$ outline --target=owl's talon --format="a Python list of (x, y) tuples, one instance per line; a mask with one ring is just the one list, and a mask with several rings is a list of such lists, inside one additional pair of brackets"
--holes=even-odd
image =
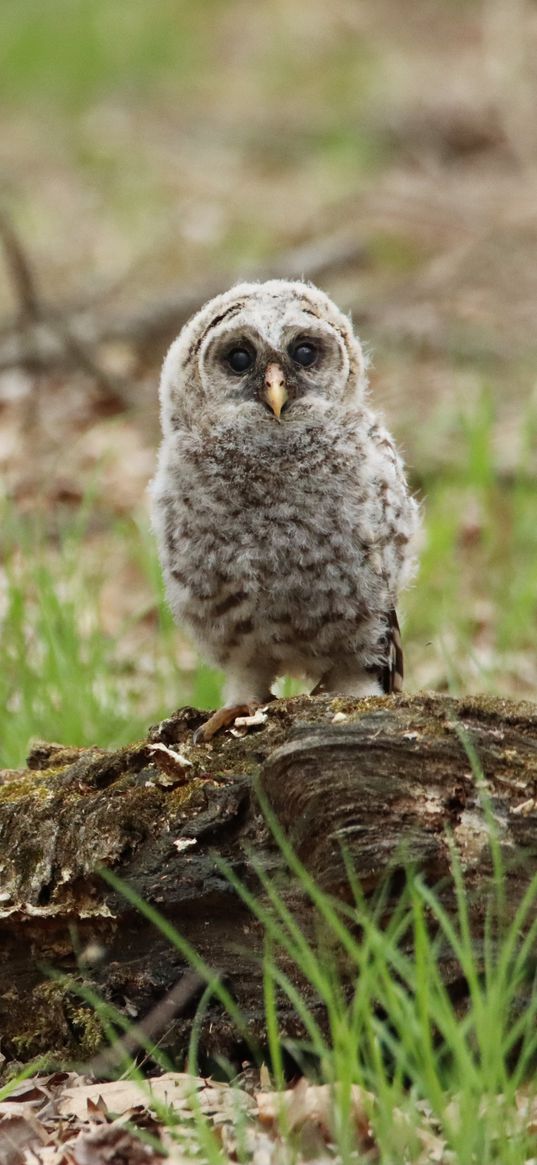
[(217, 733), (233, 724), (236, 718), (242, 716), (251, 716), (260, 705), (258, 701), (251, 701), (253, 702), (230, 706), (226, 706), (218, 710), (202, 725), (196, 730), (193, 736), (193, 741), (196, 745), (210, 742)]

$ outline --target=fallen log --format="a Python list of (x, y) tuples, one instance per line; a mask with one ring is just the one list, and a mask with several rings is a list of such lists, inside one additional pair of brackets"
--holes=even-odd
[[(161, 1044), (180, 1068), (204, 979), (194, 977), (186, 959), (127, 900), (102, 880), (100, 866), (112, 870), (171, 922), (232, 992), (246, 1024), (246, 1043), (216, 999), (201, 1024), (201, 1053), (240, 1064), (249, 1043), (264, 1044), (262, 969), (263, 933), (218, 865), (222, 858), (249, 889), (262, 895), (257, 868), (269, 873), (306, 933), (311, 929), (311, 905), (297, 877), (292, 877), (259, 805), (257, 784), (282, 832), (321, 888), (343, 899), (349, 896), (344, 850), (366, 895), (372, 895), (391, 873), (386, 910), (396, 901), (407, 864), (418, 866), (427, 882), (437, 887), (447, 911), (454, 911), (451, 844), (458, 851), (478, 941), (489, 890), (491, 824), (483, 805), (483, 785), (509, 871), (509, 908), (512, 912), (537, 869), (537, 707), (484, 697), (457, 700), (436, 695), (360, 699), (303, 696), (271, 703), (262, 722), (226, 733), (208, 745), (194, 746), (191, 736), (205, 714), (186, 707), (149, 731), (147, 740), (113, 752), (42, 744), (32, 750), (26, 771), (0, 773), (0, 1024), (2, 1053), (21, 1062), (41, 1053), (85, 1061), (102, 1046), (101, 1025), (77, 988), (87, 984), (126, 1016), (138, 1021), (160, 1003), (166, 1031)], [(464, 999), (465, 983), (450, 951), (441, 969), (448, 987)], [(283, 1001), (279, 1018), (284, 1035), (301, 1036), (300, 1020)], [(310, 1005), (316, 1005), (312, 986), (300, 985)], [(165, 1010), (170, 991), (180, 1002)], [(51, 978), (51, 968), (65, 979)]]

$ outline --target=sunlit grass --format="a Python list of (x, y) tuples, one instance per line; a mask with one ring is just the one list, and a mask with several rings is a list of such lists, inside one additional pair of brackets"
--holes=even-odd
[(163, 79), (174, 77), (178, 86), (190, 81), (199, 69), (208, 66), (207, 54), (211, 44), (206, 30), (212, 10), (218, 7), (218, 0), (205, 0), (201, 7), (182, 0), (159, 0), (158, 5), (150, 5), (144, 0), (136, 0), (132, 3), (107, 3), (103, 0), (51, 0), (45, 6), (30, 0), (8, 1), (2, 6), (2, 34), (0, 52), (1, 89), (5, 98), (25, 103), (44, 99), (64, 107), (78, 108), (109, 93), (133, 90), (139, 96)]
[[(379, 1163), (425, 1161), (424, 1150), (446, 1150), (453, 1165), (520, 1165), (530, 1154), (532, 1132), (518, 1110), (517, 1092), (525, 1086), (537, 1053), (537, 997), (533, 995), (523, 1013), (517, 1005), (518, 994), (532, 986), (528, 958), (537, 937), (537, 879), (533, 881), (508, 921), (506, 911), (508, 882), (491, 809), (483, 791), (483, 810), (491, 841), (492, 870), (483, 940), (472, 928), (471, 896), (454, 846), (451, 851), (453, 908), (450, 912), (418, 871), (410, 869), (395, 901), (386, 884), (368, 901), (347, 860), (348, 901), (335, 900), (322, 891), (298, 858), (260, 794), (261, 805), (283, 855), (289, 874), (309, 901), (307, 933), (268, 874), (258, 865), (259, 892), (252, 892), (223, 861), (221, 868), (266, 936), (263, 969), (266, 1045), (252, 1048), (252, 1059), (268, 1064), (276, 1088), (286, 1087), (284, 1056), (289, 1057), (315, 1081), (333, 1087), (332, 1136), (343, 1162), (354, 1160), (359, 1149), (352, 1114), (352, 1087), (361, 1086)], [(189, 1071), (199, 1073), (198, 1048), (201, 1027), (208, 1003), (223, 1007), (244, 1040), (244, 1021), (229, 990), (166, 919), (112, 874), (105, 873), (106, 880), (159, 929), (208, 984), (194, 1021), (189, 1053)], [(462, 1015), (444, 982), (442, 968), (449, 964), (459, 967), (469, 995)], [(126, 1029), (125, 1018), (92, 995), (91, 1003), (104, 1018), (109, 1039)], [(281, 1006), (290, 1007), (299, 1015), (305, 1034), (300, 1042), (281, 1035)], [(163, 1069), (171, 1068), (158, 1049), (146, 1049)], [(119, 1070), (139, 1077), (139, 1071), (126, 1057)], [(313, 989), (314, 1004), (307, 1004), (302, 982)], [(472, 757), (475, 779), (482, 786), (478, 757)], [(289, 1138), (282, 1109), (282, 1135)], [(531, 1087), (525, 1097), (531, 1106)]]
[(426, 645), (430, 643), (430, 653), (444, 660), (445, 683), (456, 694), (463, 694), (467, 689), (524, 695), (526, 680), (519, 662), (525, 657), (529, 664), (537, 652), (537, 526), (535, 519), (537, 488), (528, 469), (527, 453), (534, 428), (533, 410), (529, 408), (520, 416), (518, 441), (523, 452), (515, 473), (502, 478), (498, 471), (495, 447), (496, 417), (492, 396), (485, 388), (475, 407), (464, 415), (453, 412), (446, 422), (458, 429), (457, 454), (451, 467), (423, 480), (425, 536), (417, 582), (402, 602), (407, 615), (406, 632), (411, 640), (420, 638), (422, 659), (427, 657)]
[[(179, 705), (192, 700), (201, 708), (216, 704), (219, 692), (219, 675), (192, 659), (182, 673), (178, 665), (182, 645), (165, 602), (154, 543), (146, 527), (118, 523), (107, 531), (104, 542), (91, 536), (92, 501), (76, 516), (40, 532), (35, 522), (20, 519), (8, 504), (3, 508), (0, 638), (2, 665), (0, 673), (0, 764), (13, 767), (23, 762), (30, 740), (40, 738), (71, 744), (116, 747), (146, 734), (148, 724), (169, 714)], [(124, 560), (138, 573), (139, 600), (119, 614), (111, 634), (103, 591), (117, 563), (112, 553), (119, 542)]]

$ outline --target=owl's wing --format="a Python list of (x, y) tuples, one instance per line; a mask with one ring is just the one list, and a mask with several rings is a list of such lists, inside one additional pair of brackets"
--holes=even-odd
[(375, 672), (385, 694), (390, 694), (401, 692), (403, 688), (404, 666), (403, 650), (400, 629), (396, 612), (394, 608), (388, 613), (386, 630), (383, 640), (382, 646), (387, 662)]

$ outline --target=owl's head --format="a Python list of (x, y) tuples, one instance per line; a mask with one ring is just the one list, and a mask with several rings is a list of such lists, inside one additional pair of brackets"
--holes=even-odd
[(323, 411), (335, 402), (356, 403), (363, 394), (366, 382), (366, 358), (349, 320), (324, 293), (309, 283), (271, 280), (263, 283), (242, 283), (209, 301), (186, 325), (170, 349), (164, 363), (161, 384), (162, 421), (166, 431), (194, 420), (201, 410), (214, 416), (240, 412), (261, 423), (299, 419), (314, 410)]

